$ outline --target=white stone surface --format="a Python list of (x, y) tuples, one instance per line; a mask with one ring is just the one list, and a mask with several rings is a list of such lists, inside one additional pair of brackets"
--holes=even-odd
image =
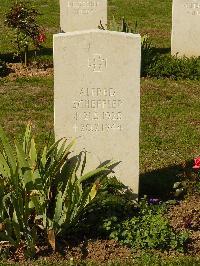
[(200, 0), (173, 0), (172, 21), (172, 30), (171, 51), (172, 55), (177, 55), (179, 57), (185, 56), (189, 57), (196, 56), (200, 56)]
[(71, 33), (66, 33), (54, 35), (54, 59), (55, 83), (54, 87), (55, 127), (55, 133), (56, 139), (66, 137), (70, 139), (77, 138), (77, 143), (76, 152), (85, 149), (88, 153), (88, 170), (95, 169), (100, 163), (111, 159), (122, 162), (116, 168), (116, 176), (126, 185), (133, 189), (136, 194), (138, 193), (139, 173), (139, 132), (140, 110), (140, 71), (141, 49), (141, 40), (140, 35), (98, 30), (91, 30)]
[(66, 32), (77, 31), (82, 30), (97, 29), (100, 24), (100, 20), (101, 21), (103, 26), (106, 28), (107, 22), (107, 0), (60, 0), (60, 27), (62, 32)]

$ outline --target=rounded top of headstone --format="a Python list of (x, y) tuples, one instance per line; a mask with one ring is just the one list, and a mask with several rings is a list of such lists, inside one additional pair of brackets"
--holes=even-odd
[(98, 29), (92, 29), (90, 30), (78, 31), (70, 32), (55, 34), (54, 37), (58, 36), (59, 37), (71, 36), (84, 35), (99, 34), (104, 35), (121, 36), (128, 38), (141, 38), (140, 34), (127, 33), (115, 31), (102, 30)]

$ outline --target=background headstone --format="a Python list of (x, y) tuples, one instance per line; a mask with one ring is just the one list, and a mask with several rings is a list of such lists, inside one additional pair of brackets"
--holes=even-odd
[(56, 139), (63, 137), (72, 138), (77, 137), (77, 145), (76, 152), (85, 149), (88, 153), (88, 170), (95, 169), (100, 163), (111, 159), (122, 162), (116, 168), (116, 176), (126, 185), (133, 189), (136, 194), (138, 193), (139, 171), (139, 132), (140, 110), (140, 71), (141, 49), (141, 39), (139, 34), (129, 34), (99, 30), (91, 30), (71, 33), (66, 33), (54, 35), (54, 67), (55, 87), (54, 91), (55, 123), (55, 133)]
[(200, 56), (200, 0), (173, 0), (172, 21), (172, 36), (171, 51), (172, 55), (185, 56), (189, 57), (194, 56)]
[(98, 29), (99, 24), (100, 26), (100, 22), (101, 20), (103, 26), (106, 28), (107, 20), (107, 0), (60, 0), (60, 22), (61, 32), (67, 32), (83, 30), (94, 29)]

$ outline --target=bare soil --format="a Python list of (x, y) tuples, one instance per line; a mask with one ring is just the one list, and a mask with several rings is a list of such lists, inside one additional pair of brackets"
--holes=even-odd
[[(126, 265), (126, 262), (133, 260), (133, 255), (131, 249), (127, 247), (122, 245), (116, 241), (112, 240), (92, 239), (81, 241), (67, 241), (63, 240), (59, 243), (58, 248), (59, 253), (53, 254), (48, 246), (37, 247), (37, 258), (44, 258), (51, 261), (56, 259), (60, 261), (61, 260), (72, 260), (78, 262), (83, 260), (88, 261), (98, 262), (98, 265), (104, 265), (109, 262), (116, 261), (116, 260), (122, 265)], [(190, 236), (187, 249), (187, 254), (194, 256), (200, 256), (200, 195), (196, 194), (188, 197), (186, 199), (179, 202), (169, 210), (168, 215), (167, 215), (170, 221), (171, 226), (177, 231), (188, 230)], [(25, 262), (24, 251), (24, 247), (22, 246), (13, 252), (11, 250), (10, 262), (15, 261)], [(158, 253), (166, 258), (179, 254), (176, 252), (172, 252), (160, 254), (160, 252), (155, 252)]]
[(25, 66), (21, 63), (10, 63), (7, 65), (9, 69), (9, 73), (8, 77), (12, 80), (15, 80), (16, 78), (23, 77), (40, 77), (51, 76), (53, 73), (53, 64), (49, 63), (40, 63), (34, 62), (27, 66)]
[(190, 240), (188, 244), (188, 253), (195, 255), (200, 255), (200, 194), (195, 194), (197, 195), (192, 195), (187, 197), (185, 200), (181, 201), (176, 205), (172, 207), (169, 211), (168, 216), (171, 226), (177, 231), (187, 230), (188, 231)]
[[(35, 258), (42, 259), (48, 261), (60, 261), (65, 260), (69, 261), (72, 260), (78, 263), (84, 260), (88, 262), (95, 262), (99, 265), (104, 265), (108, 263), (113, 261), (118, 262), (122, 265), (126, 265), (126, 263), (132, 259), (132, 254), (131, 250), (127, 247), (123, 246), (116, 241), (112, 240), (92, 240), (82, 241), (78, 243), (73, 243), (65, 242), (65, 245), (61, 244), (58, 249), (59, 251), (58, 253), (54, 253), (50, 250), (48, 246), (43, 246), (39, 248)], [(26, 261), (24, 253), (26, 247), (22, 246), (13, 252), (11, 247), (10, 250), (10, 257), (8, 261), (10, 263), (16, 262), (20, 262), (20, 265), (26, 265)], [(31, 265), (30, 261), (28, 265)]]
[(65, 251), (66, 257), (67, 259), (74, 258), (75, 261), (85, 260), (89, 260), (99, 262), (101, 265), (109, 261), (119, 260), (120, 262), (124, 262), (132, 257), (130, 249), (124, 246), (120, 245), (117, 241), (111, 240), (91, 240), (80, 243), (78, 246), (69, 246)]

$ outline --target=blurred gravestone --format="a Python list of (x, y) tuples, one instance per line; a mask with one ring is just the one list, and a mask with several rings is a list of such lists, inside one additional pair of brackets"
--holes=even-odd
[(141, 49), (141, 39), (139, 34), (129, 34), (97, 30), (90, 30), (71, 33), (65, 33), (54, 35), (54, 62), (55, 86), (54, 90), (55, 122), (55, 132), (56, 140), (63, 137), (72, 138), (77, 137), (77, 145), (76, 152), (85, 149), (88, 153), (88, 158), (87, 162), (89, 170), (93, 169), (99, 165), (103, 161), (112, 159), (121, 162), (116, 168), (116, 176), (126, 185), (133, 189), (133, 191), (138, 195), (139, 169), (139, 132), (140, 110), (140, 71)]
[(172, 23), (172, 40), (171, 47), (172, 55), (177, 55), (178, 57), (185, 56), (189, 57), (196, 56), (200, 56), (200, 0), (173, 0)]
[(100, 26), (100, 20), (104, 27), (106, 27), (107, 21), (107, 0), (60, 0), (60, 24), (61, 32), (68, 32), (81, 30), (94, 29), (98, 29), (99, 24)]

